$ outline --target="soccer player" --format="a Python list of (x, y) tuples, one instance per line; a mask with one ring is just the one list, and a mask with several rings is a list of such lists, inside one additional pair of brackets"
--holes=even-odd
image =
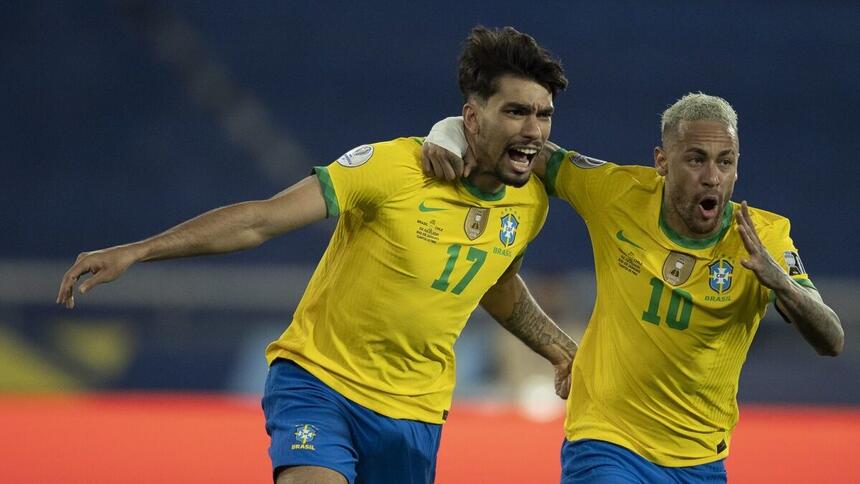
[[(685, 95), (662, 114), (662, 145), (654, 150), (655, 167), (623, 166), (586, 157), (576, 152), (548, 147), (535, 168), (552, 194), (569, 202), (586, 223), (594, 252), (597, 296), (593, 312), (573, 365), (571, 395), (567, 402), (566, 439), (562, 451), (562, 483), (673, 482), (725, 482), (724, 460), (729, 451), (731, 433), (739, 418), (736, 397), (741, 366), (769, 302), (821, 355), (836, 356), (842, 351), (844, 336), (838, 316), (822, 300), (809, 277), (789, 234), (789, 221), (782, 216), (730, 200), (738, 174), (739, 144), (736, 112), (725, 99), (700, 93)], [(426, 140), (427, 154), (434, 164), (446, 164), (447, 153), (430, 147), (431, 141), (463, 153), (461, 123), (455, 118), (443, 122)], [(463, 164), (458, 164), (450, 172), (457, 175)]]
[(439, 182), (423, 174), (420, 163), (422, 139), (410, 138), (359, 146), (269, 200), (246, 202), (215, 209), (148, 239), (80, 255), (61, 281), (57, 302), (74, 308), (74, 285), (83, 274), (93, 274), (78, 286), (80, 294), (120, 276), (134, 262), (244, 250), (325, 217), (339, 217), (335, 232), (285, 332), (265, 351), (270, 367), (263, 399), (274, 477), (278, 483), (432, 483), (442, 424), (446, 419), (455, 382), (455, 356), (452, 348), (469, 316), (479, 303), (501, 324), (553, 364), (556, 372), (556, 393), (569, 393), (569, 373), (577, 345), (541, 311), (517, 274), (525, 249), (544, 224), (548, 203), (543, 183), (530, 175), (531, 163), (549, 136), (554, 96), (568, 85), (560, 63), (530, 37), (511, 28), (491, 30), (477, 26), (467, 39), (459, 63), (459, 84), (465, 99), (463, 116), (470, 129), (468, 145), (476, 167), (470, 176), (455, 184)]

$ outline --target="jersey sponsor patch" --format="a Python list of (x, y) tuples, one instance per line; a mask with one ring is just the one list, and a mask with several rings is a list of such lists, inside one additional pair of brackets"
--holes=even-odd
[(585, 156), (575, 152), (571, 152), (569, 156), (569, 160), (576, 166), (580, 168), (586, 169), (595, 168), (601, 166), (606, 163), (605, 161)]
[(695, 258), (687, 254), (671, 251), (664, 262), (662, 270), (663, 279), (670, 284), (676, 286), (683, 284), (689, 279), (695, 265)]
[(784, 252), (784, 257), (786, 264), (788, 268), (788, 275), (793, 276), (807, 273), (800, 258), (797, 252), (789, 251)]
[(337, 159), (337, 163), (346, 167), (357, 167), (367, 162), (372, 156), (374, 152), (374, 147), (370, 145), (363, 145), (355, 148), (346, 153)]

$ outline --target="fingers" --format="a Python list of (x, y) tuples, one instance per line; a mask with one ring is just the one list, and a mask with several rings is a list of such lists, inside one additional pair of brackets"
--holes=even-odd
[(56, 301), (57, 304), (65, 304), (68, 309), (74, 308), (74, 302), (73, 295), (74, 285), (81, 276), (90, 272), (89, 268), (79, 260), (64, 274), (58, 293)]
[(562, 382), (557, 382), (556, 387), (556, 394), (561, 398), (566, 400), (568, 398), (570, 391), (571, 378), (568, 374), (568, 376), (561, 381)]
[(430, 164), (428, 157), (428, 144), (422, 144), (422, 156), (421, 158), (422, 170), (427, 176), (432, 176), (433, 172), (433, 168)]
[(473, 156), (469, 161), (464, 162), (464, 165), (462, 171), (462, 176), (464, 177), (468, 177), (474, 167), (478, 166), (476, 160)]
[(741, 201), (741, 208), (736, 214), (736, 218), (738, 225), (738, 230), (745, 248), (750, 255), (753, 256), (757, 255), (760, 251), (761, 247), (761, 243), (759, 239), (754, 225), (750, 217), (748, 207), (746, 201)]
[(445, 149), (430, 143), (425, 143), (422, 148), (422, 167), (427, 174), (441, 180), (453, 181), (462, 175), (464, 170), (464, 163), (462, 159), (454, 154)]

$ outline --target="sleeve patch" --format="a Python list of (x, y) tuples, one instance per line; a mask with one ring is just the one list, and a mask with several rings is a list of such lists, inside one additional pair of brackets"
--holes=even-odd
[(575, 152), (571, 152), (569, 158), (572, 163), (576, 166), (583, 169), (587, 169), (596, 168), (601, 166), (606, 163), (605, 161), (585, 156)]
[(370, 145), (361, 145), (349, 151), (337, 159), (337, 163), (345, 167), (356, 167), (361, 165), (370, 160), (374, 153), (374, 147)]
[(807, 273), (800, 258), (797, 252), (789, 251), (784, 251), (784, 258), (786, 265), (788, 269), (788, 275), (793, 276)]

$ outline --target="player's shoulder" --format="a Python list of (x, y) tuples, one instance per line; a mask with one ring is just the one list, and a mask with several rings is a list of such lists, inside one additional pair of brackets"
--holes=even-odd
[[(774, 235), (775, 236), (783, 236), (789, 232), (791, 224), (788, 218), (777, 213), (760, 208), (750, 206), (748, 207), (751, 219), (756, 229), (760, 236)], [(741, 209), (741, 204), (732, 201), (733, 206), (733, 210), (738, 211)]]
[(562, 159), (575, 169), (585, 172), (599, 173), (603, 176), (611, 176), (636, 180), (656, 180), (659, 176), (653, 167), (631, 164), (621, 164), (588, 156), (573, 150), (569, 150), (564, 153)]
[(415, 171), (420, 173), (420, 153), (422, 141), (420, 138), (403, 137), (390, 140), (359, 145), (345, 153), (336, 160), (338, 164), (348, 168), (354, 168), (362, 166), (398, 171)]

